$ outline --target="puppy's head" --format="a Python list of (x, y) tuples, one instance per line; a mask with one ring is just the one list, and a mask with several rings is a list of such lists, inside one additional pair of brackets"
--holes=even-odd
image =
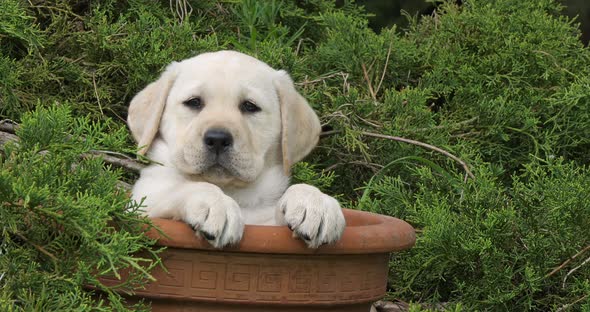
[(310, 152), (319, 139), (320, 127), (319, 119), (303, 97), (295, 90), (292, 80), (286, 72), (274, 70), (266, 64), (252, 57), (231, 50), (202, 54), (187, 60), (169, 65), (159, 79), (149, 85), (134, 97), (129, 108), (128, 123), (134, 137), (141, 148), (140, 153), (146, 153), (154, 139), (158, 136), (169, 146), (171, 164), (183, 173), (197, 176), (206, 181), (220, 185), (242, 185), (255, 181), (264, 169), (278, 164), (282, 165), (287, 175), (293, 163), (300, 160)]

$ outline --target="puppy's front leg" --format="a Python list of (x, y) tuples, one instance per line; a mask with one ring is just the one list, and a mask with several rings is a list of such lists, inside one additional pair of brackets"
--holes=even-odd
[(220, 188), (212, 184), (204, 182), (180, 183), (169, 189), (160, 189), (159, 194), (146, 194), (147, 213), (149, 217), (155, 217), (179, 219), (190, 225), (195, 231), (197, 235), (201, 235), (217, 248), (237, 244), (241, 239), (244, 229), (244, 225), (240, 208), (234, 199), (224, 194)]
[(316, 248), (323, 244), (327, 244), (335, 242), (339, 240), (345, 227), (345, 220), (340, 206), (337, 200), (332, 197), (325, 194), (315, 187), (304, 184), (297, 184), (289, 187), (279, 201), (279, 209), (278, 213), (280, 221), (284, 221), (293, 232), (298, 236), (303, 239), (310, 248)]

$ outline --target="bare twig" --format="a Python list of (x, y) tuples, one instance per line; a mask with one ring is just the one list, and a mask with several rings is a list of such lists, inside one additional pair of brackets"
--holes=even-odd
[(367, 83), (371, 96), (374, 101), (377, 101), (376, 96), (376, 95), (373, 88), (364, 63), (361, 64), (361, 65), (363, 72), (364, 77)]
[(558, 309), (555, 311), (558, 312), (564, 311), (568, 309), (573, 305), (586, 299), (590, 295), (585, 295), (568, 304), (566, 304), (562, 306)]
[(51, 11), (53, 11), (52, 10), (61, 12), (74, 17), (80, 21), (84, 22), (85, 21), (83, 17), (72, 12), (64, 9), (52, 6), (40, 5), (33, 5), (33, 4), (29, 2), (30, 3), (32, 8), (41, 9), (47, 9)]
[(298, 40), (298, 42), (295, 52), (295, 56), (298, 56), (299, 54), (300, 48), (303, 41), (303, 39), (299, 39), (301, 40)]
[(475, 177), (470, 170), (467, 164), (462, 160), (456, 156), (442, 149), (432, 145), (418, 141), (400, 137), (385, 135), (376, 133), (366, 132), (364, 131), (360, 133), (365, 136), (391, 140), (410, 144), (419, 146), (428, 149), (435, 151), (444, 155), (452, 159), (461, 165), (467, 174), (473, 179), (475, 179)]
[(387, 68), (390, 57), (391, 52), (392, 48), (392, 43), (390, 40), (390, 42), (386, 58), (386, 60), (382, 73), (380, 80), (375, 91), (376, 94), (378, 94), (382, 84), (385, 75), (387, 71)]
[(359, 120), (368, 125), (375, 128), (382, 128), (383, 126), (379, 124), (378, 125), (375, 121), (371, 121), (363, 118), (359, 116), (356, 117), (360, 119)]
[(453, 128), (457, 128), (471, 123), (476, 121), (480, 118), (476, 116), (472, 118), (452, 124), (446, 125), (440, 125), (432, 127), (415, 129), (416, 130), (409, 130), (412, 132), (422, 132), (426, 131), (442, 129)]
[(367, 73), (371, 72), (377, 60), (377, 58), (373, 58), (368, 68), (367, 69)]
[[(473, 179), (475, 179), (475, 177), (465, 162), (456, 156), (447, 151), (435, 146), (429, 144), (414, 140), (401, 137), (385, 135), (371, 132), (362, 131), (361, 134), (365, 136), (378, 138), (391, 140), (415, 145), (438, 152), (452, 159), (461, 165), (465, 171), (467, 175)], [(320, 133), (320, 137), (325, 137), (342, 132), (339, 130), (331, 130)]]
[(590, 257), (586, 258), (581, 264), (570, 270), (565, 276), (563, 280), (562, 287), (565, 288), (565, 285), (568, 277), (580, 268), (590, 262)]
[(98, 95), (98, 90), (95, 77), (95, 75), (93, 72), (92, 78), (94, 90), (97, 101), (97, 103), (99, 107), (99, 111), (100, 111), (103, 116), (104, 114), (100, 100), (99, 93)]
[(327, 79), (337, 77), (339, 76), (346, 80), (348, 76), (348, 74), (343, 72), (336, 72), (336, 73), (325, 75), (312, 80), (309, 80), (305, 79), (305, 80), (301, 82), (295, 83), (295, 85), (300, 86), (305, 86), (309, 84), (314, 84), (316, 83), (325, 81)]
[(553, 275), (562, 269), (573, 260), (587, 251), (590, 250), (590, 245), (589, 245), (584, 248), (568, 259), (566, 260), (560, 265), (552, 270), (551, 272), (544, 276), (547, 278)]
[(331, 130), (329, 131), (325, 131), (320, 133), (320, 137), (327, 137), (332, 135), (335, 134), (341, 133), (341, 131), (339, 130)]
[(193, 11), (193, 8), (187, 0), (170, 0), (169, 6), (172, 13), (177, 15), (179, 19), (181, 24), (190, 16)]
[(134, 158), (122, 153), (112, 151), (104, 150), (92, 150), (89, 152), (99, 154), (105, 154), (110, 155), (119, 156), (119, 158), (125, 159), (134, 160)]
[(352, 106), (352, 104), (348, 103), (347, 104), (343, 104), (336, 108), (337, 109), (333, 112), (323, 116), (323, 118), (322, 127), (323, 127), (330, 124), (332, 120), (339, 119), (344, 121), (342, 122), (348, 123), (350, 122), (350, 118), (351, 112), (346, 113), (344, 109), (345, 107)]
[(130, 170), (131, 171), (138, 172), (142, 170), (142, 169), (146, 167), (145, 165), (136, 161), (132, 159), (127, 158), (123, 158), (109, 155), (110, 154), (100, 151), (92, 151), (88, 154), (82, 155), (85, 157), (91, 156), (89, 157), (101, 157), (105, 163), (118, 167)]
[(121, 180), (117, 181), (117, 187), (126, 191), (129, 192), (132, 190), (132, 185), (123, 181), (119, 181)]
[(533, 50), (533, 52), (542, 54), (546, 56), (550, 57), (556, 67), (561, 70), (567, 73), (573, 77), (577, 78), (577, 75), (576, 75), (570, 71), (560, 65), (557, 61), (556, 57), (553, 55), (545, 51), (539, 50)]

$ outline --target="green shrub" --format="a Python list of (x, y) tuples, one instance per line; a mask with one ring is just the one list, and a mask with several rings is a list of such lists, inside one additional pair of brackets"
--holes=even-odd
[[(150, 224), (148, 220), (139, 217), (137, 212), (138, 204), (130, 203), (126, 191), (116, 189), (122, 173), (105, 167), (101, 159), (90, 157), (80, 159), (80, 155), (98, 149), (117, 149), (125, 143), (126, 129), (114, 124), (92, 122), (87, 118), (74, 118), (66, 105), (47, 110), (41, 109), (22, 115), (22, 126), (17, 130), (20, 142), (6, 144), (0, 156), (0, 282), (0, 311), (54, 311), (125, 310), (122, 297), (97, 279), (101, 275), (120, 275), (122, 269), (129, 268), (130, 278), (122, 288), (139, 286), (151, 277), (146, 271), (158, 263), (155, 257), (157, 252), (150, 249), (152, 241), (143, 235)], [(89, 290), (83, 288), (90, 286), (105, 292), (107, 301), (93, 299)], [(138, 252), (147, 253), (147, 257), (136, 256)]]
[[(16, 178), (9, 164), (23, 161), (23, 176), (38, 177), (36, 196), (53, 187), (64, 192), (89, 192), (99, 186), (77, 183), (51, 184), (44, 178), (54, 176), (45, 163), (35, 152), (37, 144), (83, 136), (97, 139), (91, 142), (119, 152), (133, 150), (133, 142), (122, 128), (130, 98), (158, 75), (167, 64), (209, 50), (234, 49), (254, 55), (273, 66), (288, 70), (331, 133), (324, 136), (315, 152), (294, 169), (294, 180), (313, 184), (338, 197), (345, 206), (397, 216), (410, 222), (418, 231), (418, 241), (414, 249), (392, 256), (389, 297), (421, 303), (445, 303), (448, 310), (541, 311), (564, 309), (590, 310), (590, 251), (590, 201), (586, 191), (590, 182), (590, 52), (582, 45), (577, 23), (561, 15), (562, 8), (555, 0), (468, 0), (458, 7), (454, 1), (442, 1), (434, 15), (410, 19), (408, 29), (384, 29), (378, 34), (368, 28), (367, 14), (349, 0), (339, 5), (329, 0), (277, 1), (100, 1), (96, 2), (52, 0), (39, 5), (15, 0), (0, 3), (0, 117), (31, 123), (26, 112), (68, 102), (73, 116), (89, 116), (57, 132), (47, 129), (38, 137), (21, 131), (22, 146), (2, 158), (2, 177)], [(120, 212), (124, 200), (112, 201), (118, 173), (106, 171), (110, 182), (101, 185), (101, 195), (87, 202), (102, 201), (105, 214), (136, 224)], [(80, 303), (88, 295), (79, 289), (39, 286), (41, 296), (27, 295), (31, 302), (44, 302), (55, 288)], [(439, 147), (463, 160), (476, 178), (470, 178), (463, 166), (449, 156), (424, 147), (390, 140), (396, 135)], [(27, 244), (21, 259), (41, 256), (38, 266), (18, 268), (32, 275), (51, 267), (51, 261)], [(25, 298), (15, 283), (0, 295), (4, 303)], [(88, 170), (99, 176), (103, 166), (94, 159)], [(14, 202), (21, 190), (7, 189), (2, 194)], [(68, 157), (84, 150), (69, 146)], [(70, 170), (71, 162), (52, 167)], [(427, 307), (413, 304), (412, 311)], [(5, 211), (9, 220), (19, 218)], [(188, 11), (177, 7), (186, 2)], [(390, 136), (386, 140), (373, 134)]]

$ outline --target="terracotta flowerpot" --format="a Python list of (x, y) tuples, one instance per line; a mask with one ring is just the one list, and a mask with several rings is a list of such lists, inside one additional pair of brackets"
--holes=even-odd
[[(404, 221), (395, 218), (354, 210), (344, 209), (347, 225), (341, 241), (332, 245), (309, 250), (301, 240), (292, 237), (292, 232), (285, 226), (257, 226), (247, 225), (240, 246), (215, 251), (205, 240), (195, 237), (193, 230), (185, 223), (163, 219), (154, 219), (154, 223), (169, 237), (160, 236), (155, 230), (147, 234), (158, 239), (158, 245), (169, 247), (161, 255), (168, 274), (159, 267), (151, 272), (157, 281), (147, 285), (145, 290), (136, 291), (136, 297), (131, 300), (148, 299), (155, 311), (369, 311), (371, 303), (383, 297), (386, 291), (389, 253), (410, 248), (415, 242), (415, 230)], [(121, 281), (102, 278), (104, 284), (119, 284)]]

